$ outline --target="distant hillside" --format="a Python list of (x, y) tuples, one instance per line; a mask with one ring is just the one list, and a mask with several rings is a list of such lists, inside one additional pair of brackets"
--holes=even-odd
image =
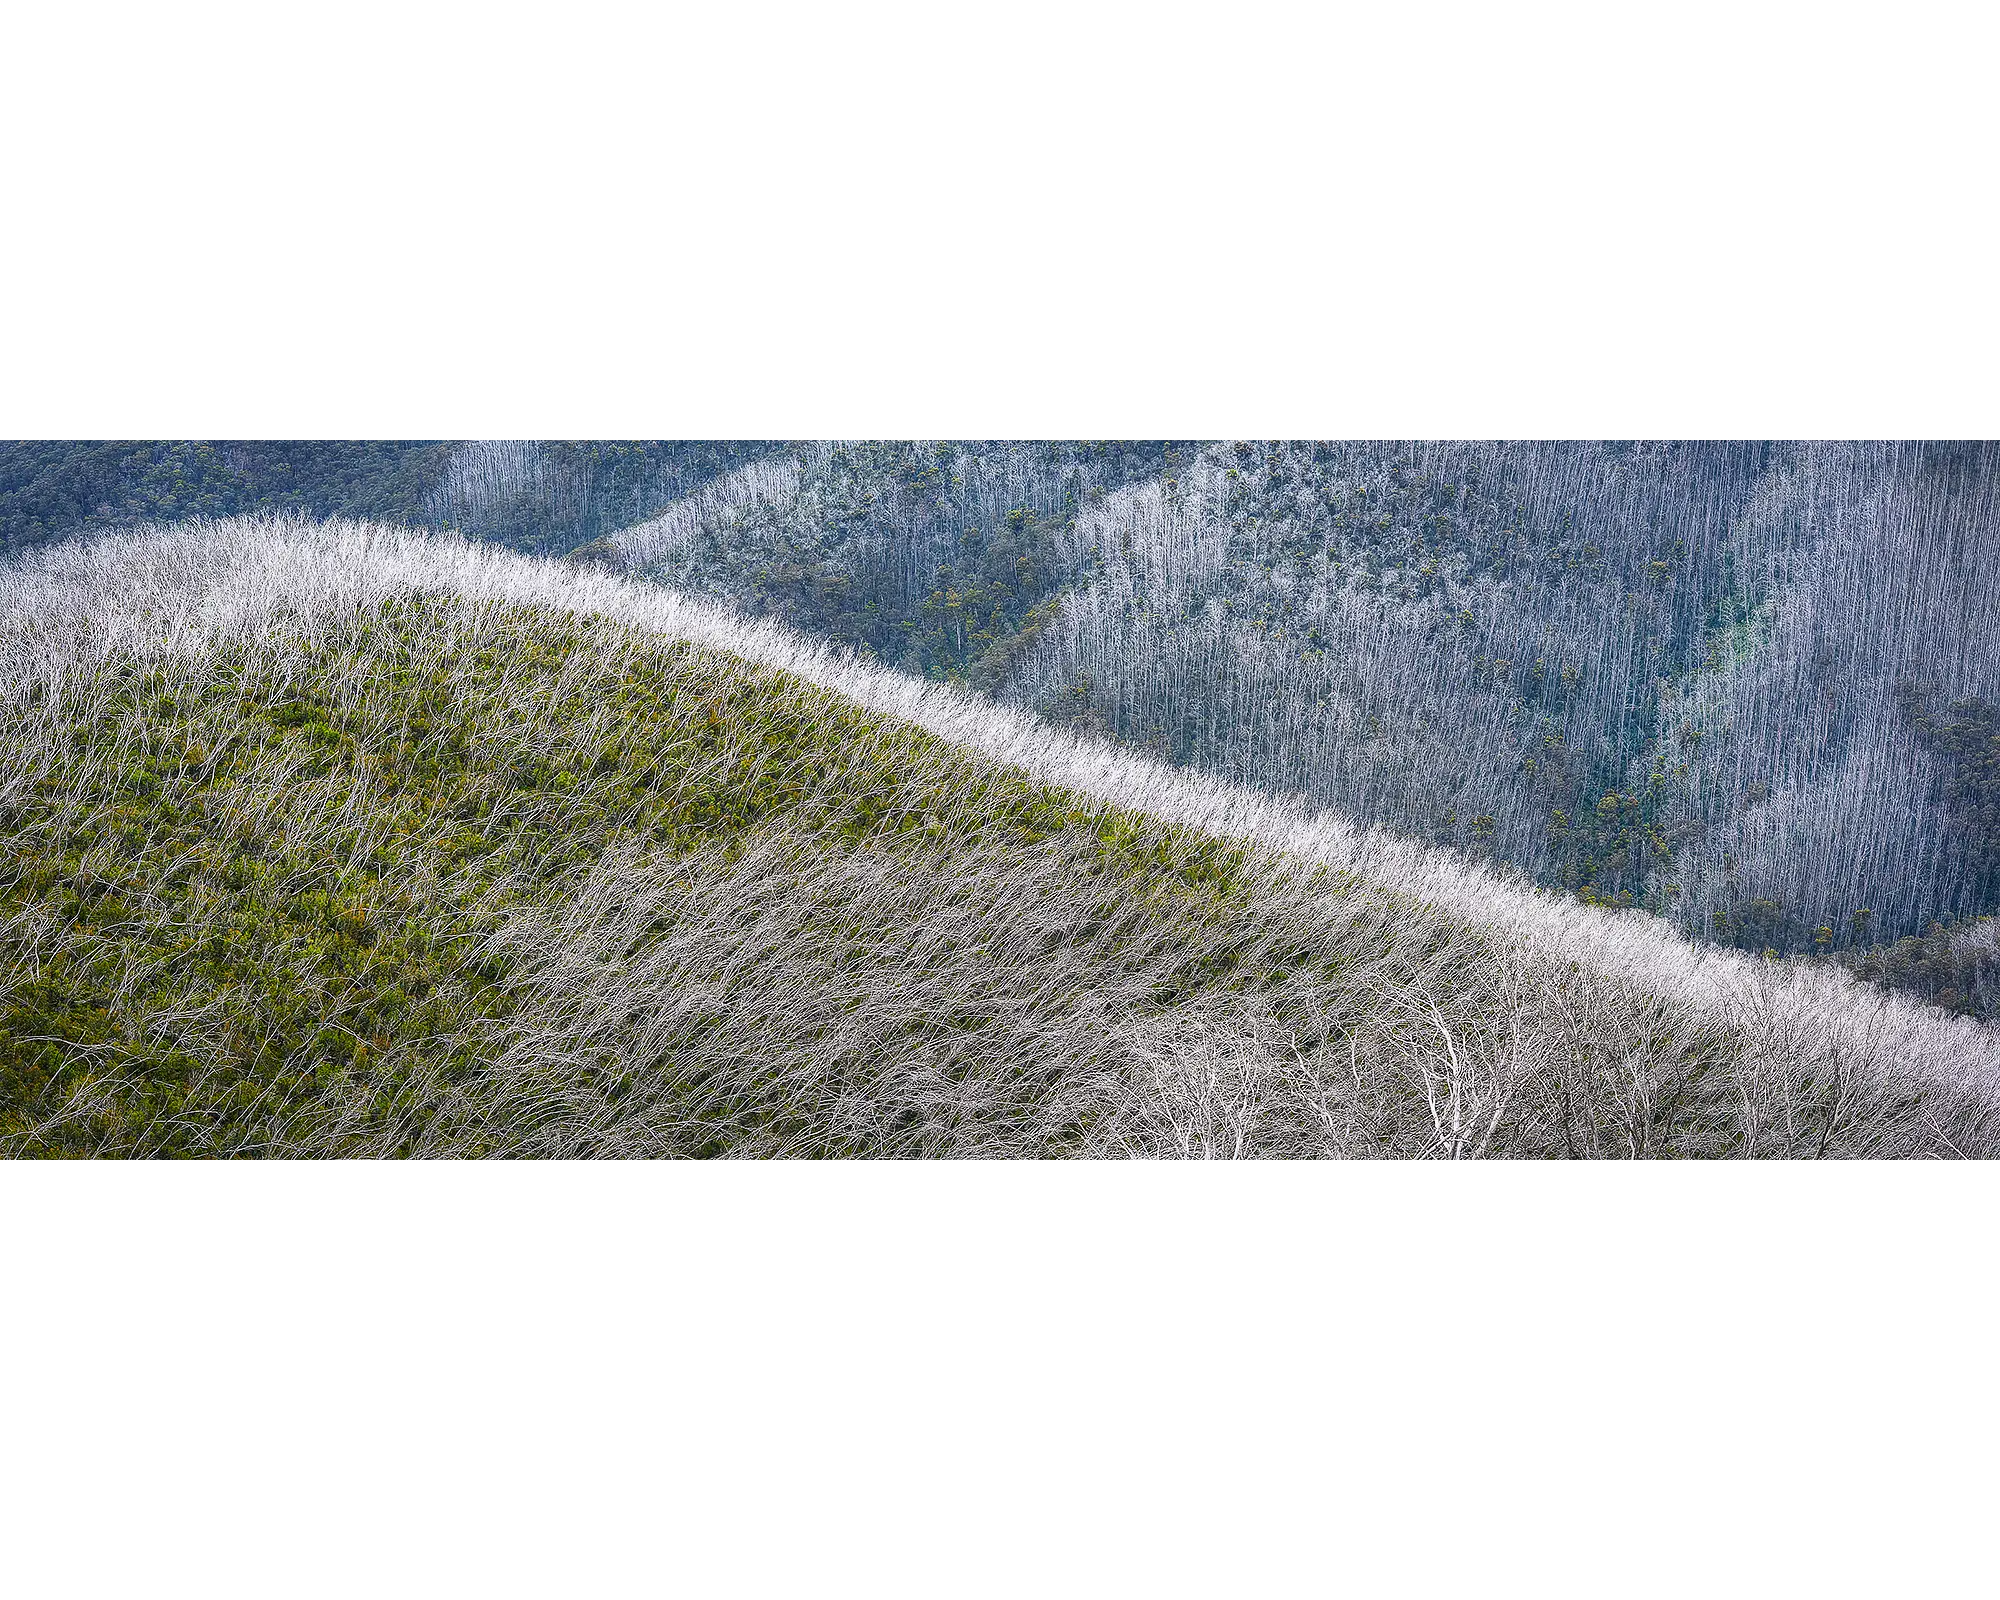
[(1988, 1155), (2000, 1153), (2000, 1034), (1815, 968), (1696, 949), (1645, 915), (1593, 909), (1407, 843), (1187, 774), (658, 590), (443, 538), (255, 518), (61, 545), (0, 570), (0, 740), (20, 756), (0, 774), (0, 1150), (14, 1154), (353, 1155)]
[(343, 516), (425, 527), (448, 527), (524, 550), (561, 551), (652, 515), (714, 476), (772, 448), (768, 443), (720, 441), (439, 442), (434, 441), (0, 441), (0, 555), (59, 538), (139, 522), (271, 512), (318, 517)]
[(56, 538), (132, 523), (270, 511), (315, 516), (347, 516), (410, 524), (421, 523), (454, 447), (430, 441), (0, 441), (0, 554), (24, 550)]

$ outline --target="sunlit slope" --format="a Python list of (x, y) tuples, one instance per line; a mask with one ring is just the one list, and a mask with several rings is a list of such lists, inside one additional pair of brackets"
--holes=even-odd
[(966, 695), (862, 666), (661, 591), (457, 543), (359, 527), (244, 521), (145, 533), (45, 553), (0, 580), (0, 1147), (13, 1154), (1024, 1155), (1155, 1154), (1516, 1155), (1987, 1154), (2000, 1145), (1993, 1033), (1822, 973), (1693, 951), (1656, 922), (1539, 896), (1457, 862), (1047, 731)]

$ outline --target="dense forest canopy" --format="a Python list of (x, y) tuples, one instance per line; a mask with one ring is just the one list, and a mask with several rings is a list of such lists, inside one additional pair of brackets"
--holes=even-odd
[(1171, 760), (1485, 858), (1588, 900), (1650, 908), (1707, 937), (1758, 951), (1832, 953), (1947, 1004), (1990, 1013), (1996, 985), (1988, 915), (2000, 909), (2000, 452), (1982, 442), (821, 441), (0, 444), (0, 535), (9, 549), (111, 523), (263, 508), (374, 516), (618, 566), (810, 629), (874, 657), (1158, 752)]

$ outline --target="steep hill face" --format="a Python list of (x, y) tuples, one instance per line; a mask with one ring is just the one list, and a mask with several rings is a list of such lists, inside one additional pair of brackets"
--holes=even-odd
[(1867, 990), (1832, 972), (1696, 950), (1652, 918), (1587, 908), (1328, 815), (1312, 816), (654, 589), (456, 542), (368, 528), (252, 520), (125, 536), (51, 550), (0, 573), (0, 739), (19, 756), (0, 777), (0, 1139), (8, 1154), (1636, 1155), (1981, 1154), (2000, 1152), (2000, 1043), (1991, 1030)]
[(764, 456), (641, 524), (618, 532), (588, 551), (628, 570), (661, 576), (685, 592), (715, 596), (924, 676), (994, 688), (1004, 683), (1061, 591), (1082, 576), (1061, 536), (1091, 507), (1122, 488), (1155, 480), (1193, 447), (1142, 441), (951, 442), (941, 441), (815, 441)]

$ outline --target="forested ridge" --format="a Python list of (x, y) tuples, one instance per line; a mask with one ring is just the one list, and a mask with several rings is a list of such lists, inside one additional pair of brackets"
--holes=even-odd
[[(1504, 866), (1590, 902), (1653, 909), (1701, 937), (1762, 953), (1836, 956), (1866, 975), (1989, 1016), (1999, 984), (1987, 915), (2000, 910), (2000, 454), (1984, 442), (845, 441), (797, 443), (595, 442), (364, 446), (10, 446), (1, 483), (9, 543), (134, 516), (270, 505), (365, 513), (614, 566), (801, 627), (897, 667), (976, 688), (1057, 724), (1100, 731), (1190, 768), (1311, 802)], [(123, 487), (63, 524), (89, 497), (74, 482), (102, 468)], [(204, 449), (245, 484), (229, 502)]]

